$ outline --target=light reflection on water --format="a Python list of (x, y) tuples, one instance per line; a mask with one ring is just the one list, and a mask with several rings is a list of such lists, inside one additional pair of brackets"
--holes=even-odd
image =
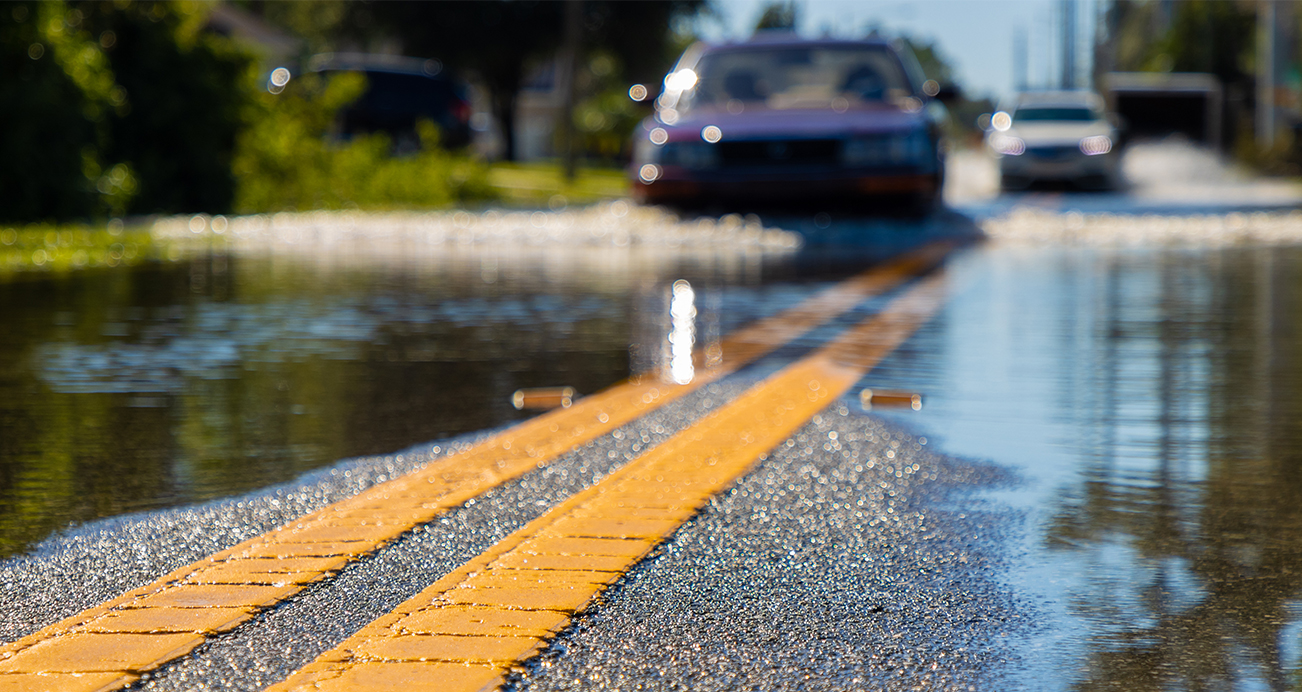
[(1071, 250), (989, 247), (972, 254), (954, 268), (955, 284), (965, 287), (920, 337), (869, 378), (868, 385), (925, 391), (929, 405), (920, 413), (891, 414), (925, 432), (945, 452), (995, 459), (1022, 469), (1028, 483), (996, 497), (1026, 512), (1028, 544), (1009, 580), (1038, 610), (1040, 625), (1015, 645), (1025, 689), (1295, 689), (1302, 684), (1299, 649), (1302, 609), (1302, 285), (1302, 248)]
[[(20, 550), (69, 523), (231, 495), (300, 476), (304, 471), (357, 455), (387, 453), (432, 440), (504, 425), (535, 413), (515, 409), (511, 395), (521, 388), (571, 386), (580, 394), (594, 392), (634, 373), (658, 373), (672, 361), (671, 328), (714, 340), (737, 325), (782, 308), (820, 286), (788, 283), (782, 260), (746, 252), (659, 254), (644, 261), (626, 251), (597, 257), (459, 253), (446, 260), (354, 262), (345, 257), (299, 258), (210, 255), (180, 262), (61, 274), (12, 276), (0, 283), (6, 328), (0, 331), (0, 557)], [(672, 316), (669, 308), (676, 279), (695, 287), (695, 299)]]

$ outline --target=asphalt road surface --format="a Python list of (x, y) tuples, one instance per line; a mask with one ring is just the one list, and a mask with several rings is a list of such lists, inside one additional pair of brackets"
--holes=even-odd
[[(664, 289), (663, 320), (642, 325), (667, 340), (665, 368), (523, 422), (342, 461), (288, 482), (205, 503), (113, 517), (68, 528), (0, 566), (0, 689), (383, 689), (929, 689), (1286, 689), (1298, 680), (1302, 544), (1293, 516), (1301, 366), (1293, 365), (1301, 221), (1289, 210), (1288, 188), (1245, 179), (1235, 183), (1262, 196), (1254, 205), (1180, 196), (1040, 194), (982, 199), (969, 184), (962, 206), (926, 219), (763, 217), (747, 236), (736, 221), (711, 222), (713, 242), (789, 249), (787, 230), (801, 231), (806, 248), (777, 295), (696, 283), (696, 303), (668, 276), (638, 277)], [(695, 324), (697, 358), (674, 361), (675, 328)], [(882, 407), (882, 393), (894, 390), (906, 406)], [(639, 217), (651, 231), (666, 218)]]

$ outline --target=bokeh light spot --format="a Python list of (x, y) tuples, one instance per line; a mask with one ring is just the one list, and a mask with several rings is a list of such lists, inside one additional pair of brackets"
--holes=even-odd
[(676, 91), (685, 91), (694, 87), (698, 81), (698, 75), (692, 70), (686, 68), (675, 72), (666, 77), (665, 84), (668, 89)]

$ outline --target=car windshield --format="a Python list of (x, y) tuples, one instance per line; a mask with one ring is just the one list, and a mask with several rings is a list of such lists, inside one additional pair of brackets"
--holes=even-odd
[(693, 93), (686, 94), (684, 105), (689, 108), (712, 106), (735, 111), (756, 106), (774, 109), (844, 107), (856, 102), (877, 101), (905, 97), (913, 92), (899, 59), (888, 47), (877, 45), (831, 45), (827, 46), (787, 46), (755, 47), (711, 53), (703, 56), (696, 67), (698, 81)]
[(1087, 122), (1102, 119), (1101, 114), (1089, 108), (1083, 107), (1024, 107), (1017, 110), (1014, 115), (1014, 121), (1019, 122), (1046, 121), (1073, 122)]

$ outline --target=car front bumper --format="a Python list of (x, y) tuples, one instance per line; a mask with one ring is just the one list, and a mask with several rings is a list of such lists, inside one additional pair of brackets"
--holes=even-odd
[(782, 172), (766, 171), (691, 171), (674, 167), (665, 167), (660, 177), (651, 182), (635, 177), (633, 184), (633, 198), (646, 203), (666, 203), (717, 200), (771, 201), (780, 202), (832, 199), (851, 199), (865, 197), (929, 196), (938, 194), (943, 179), (940, 172), (904, 167), (878, 171), (858, 170)]
[(1118, 158), (1115, 151), (1107, 154), (1091, 156), (1078, 152), (1048, 157), (1037, 156), (1030, 153), (1019, 156), (1003, 156), (1000, 160), (1000, 170), (1004, 178), (1028, 181), (1073, 181), (1094, 178), (1114, 178), (1118, 169)]

